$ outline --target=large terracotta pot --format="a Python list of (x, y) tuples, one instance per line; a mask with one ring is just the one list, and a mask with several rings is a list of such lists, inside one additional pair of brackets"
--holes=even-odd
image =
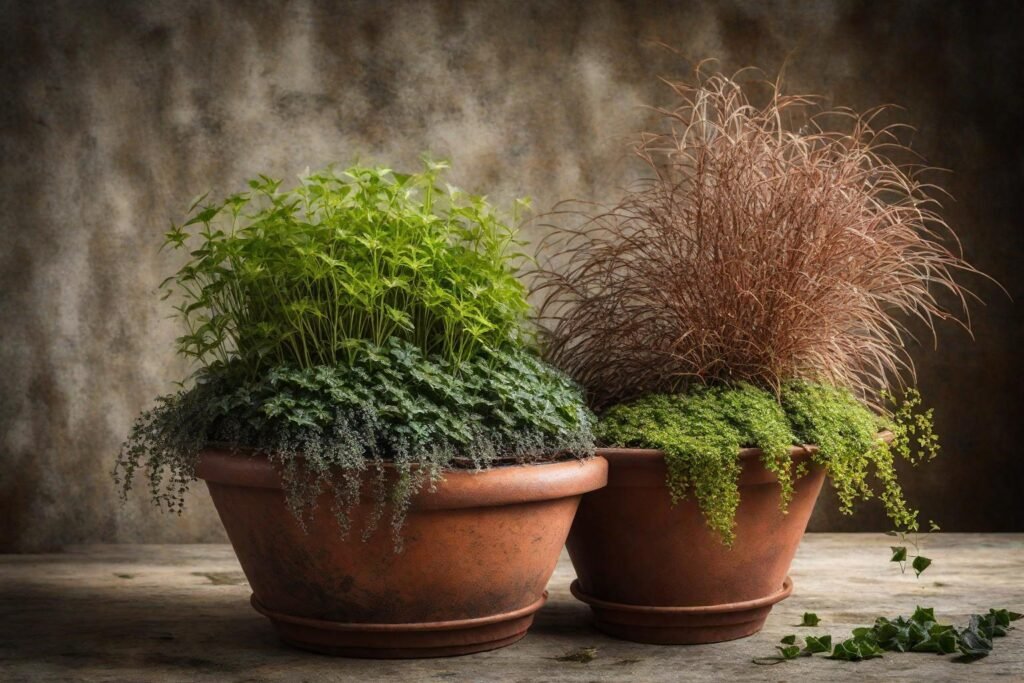
[(545, 464), (499, 467), (482, 472), (450, 471), (434, 492), (422, 491), (413, 498), (404, 529), (404, 551), (396, 554), (388, 521), (364, 543), (359, 530), (373, 508), (372, 500), (363, 500), (352, 513), (352, 531), (344, 539), (330, 510), (332, 495), (326, 491), (304, 532), (287, 506), (278, 470), (265, 458), (208, 450), (202, 454), (196, 473), (206, 481), (216, 507), (253, 592), (252, 606), (270, 619), (281, 638), (291, 645), (331, 654), (366, 657), (397, 658), (461, 655), (509, 645), (523, 637), (546, 598), (545, 587), (554, 569), (582, 494), (605, 485), (608, 465), (603, 458)]
[(780, 488), (777, 478), (761, 465), (759, 449), (741, 450), (740, 503), (736, 518), (736, 541), (730, 549), (707, 527), (703, 516), (692, 496), (672, 507), (666, 484), (667, 469), (662, 451), (643, 449), (599, 449), (609, 463), (608, 487), (584, 496), (566, 544), (578, 577), (571, 587), (574, 595), (591, 606), (598, 628), (609, 635), (639, 642), (666, 644), (710, 643), (744, 637), (760, 631), (772, 606), (792, 593), (792, 581), (786, 576), (823, 483), (824, 469), (810, 462), (811, 449), (793, 448), (791, 457), (808, 465), (808, 473), (795, 482), (795, 490), (786, 515), (780, 511)]

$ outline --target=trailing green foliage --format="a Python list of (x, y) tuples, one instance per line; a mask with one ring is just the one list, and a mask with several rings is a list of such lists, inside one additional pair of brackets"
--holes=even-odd
[(739, 501), (737, 482), (740, 471), (738, 451), (741, 446), (757, 444), (763, 449), (762, 463), (779, 477), (784, 504), (792, 495), (792, 478), (788, 452), (794, 439), (781, 406), (770, 394), (746, 384), (733, 387), (700, 387), (687, 394), (658, 394), (646, 396), (632, 403), (614, 407), (603, 416), (599, 425), (599, 438), (608, 445), (658, 448), (664, 451), (669, 472), (667, 481), (673, 504), (693, 493), (700, 505), (709, 526), (731, 543), (733, 520)]
[(873, 476), (882, 484), (879, 496), (890, 518), (900, 527), (916, 527), (917, 511), (908, 508), (896, 478), (893, 461), (896, 454), (914, 463), (934, 457), (938, 446), (930, 427), (931, 414), (918, 414), (919, 397), (913, 390), (886, 425), (894, 434), (889, 444), (877, 437), (884, 422), (843, 388), (800, 381), (784, 383), (780, 397), (746, 384), (696, 388), (685, 394), (651, 394), (631, 403), (615, 406), (602, 417), (597, 430), (600, 440), (607, 445), (657, 448), (664, 451), (669, 472), (667, 482), (674, 503), (692, 494), (701, 507), (709, 527), (730, 544), (734, 537), (734, 520), (738, 505), (739, 449), (754, 446), (762, 450), (762, 464), (779, 478), (781, 507), (784, 511), (792, 495), (794, 478), (804, 474), (793, 465), (789, 448), (805, 444), (816, 444), (811, 460), (826, 467), (845, 513), (851, 513), (855, 502), (875, 495), (868, 477)]
[(450, 467), (485, 467), (501, 460), (520, 462), (589, 455), (593, 448), (591, 416), (573, 382), (535, 357), (525, 318), (529, 309), (525, 289), (516, 278), (516, 236), (484, 199), (439, 184), (445, 164), (426, 162), (421, 174), (404, 174), (363, 166), (307, 174), (296, 188), (282, 191), (279, 181), (262, 176), (248, 182), (249, 190), (216, 203), (194, 202), (185, 221), (166, 234), (166, 246), (188, 252), (188, 261), (163, 284), (186, 331), (178, 340), (178, 353), (198, 363), (192, 387), (159, 399), (157, 407), (140, 415), (121, 451), (114, 472), (126, 496), (138, 468), (147, 470), (150, 492), (158, 503), (179, 512), (200, 451), (209, 443), (264, 453), (281, 465), (288, 500), (301, 521), (326, 490), (334, 492), (333, 510), (344, 532), (349, 526), (348, 514), (368, 480), (379, 504), (364, 533), (371, 533), (389, 501), (397, 539), (411, 496)]
[(179, 352), (207, 367), (230, 366), (252, 380), (269, 367), (292, 365), (305, 368), (354, 363), (360, 347), (352, 342), (366, 339), (380, 346), (393, 336), (408, 341), (427, 354), (461, 362), (480, 350), (520, 342), (527, 308), (524, 288), (515, 277), (514, 230), (501, 221), (483, 197), (469, 196), (452, 187), (438, 188), (445, 164), (426, 162), (423, 173), (402, 175), (385, 168), (355, 166), (339, 172), (330, 168), (304, 176), (298, 187), (282, 192), (280, 181), (262, 176), (249, 182), (250, 190), (211, 204), (194, 203), (186, 221), (166, 234), (166, 246), (189, 252), (189, 260), (168, 282), (167, 295), (181, 298), (176, 310), (187, 331), (178, 341)]
[(937, 623), (933, 608), (917, 608), (911, 617), (877, 618), (873, 626), (854, 628), (850, 637), (832, 646), (832, 636), (807, 636), (803, 647), (797, 644), (799, 639), (794, 634), (782, 638), (778, 656), (754, 659), (755, 663), (770, 664), (820, 653), (829, 653), (829, 659), (855, 661), (882, 657), (884, 652), (923, 652), (941, 654), (960, 654), (963, 660), (972, 660), (986, 656), (993, 650), (993, 638), (1006, 636), (1013, 621), (1021, 619), (1024, 615), (1004, 609), (989, 609), (988, 613), (971, 615), (967, 626), (963, 628)]
[[(913, 524), (907, 529), (887, 532), (887, 535), (897, 538), (900, 545), (890, 547), (891, 554), (890, 561), (899, 564), (901, 572), (905, 574), (908, 561), (918, 577), (932, 564), (932, 560), (921, 553), (922, 545), (920, 537), (921, 533), (917, 527), (916, 518)], [(940, 531), (940, 527), (933, 521), (929, 521), (929, 530), (925, 533), (935, 533)], [(908, 546), (913, 548), (913, 553), (910, 552)]]
[[(347, 512), (358, 499), (363, 473), (370, 469), (378, 486), (378, 514), (383, 511), (385, 499), (390, 498), (396, 542), (410, 496), (450, 467), (485, 467), (506, 458), (521, 462), (585, 456), (592, 452), (592, 419), (573, 382), (523, 349), (483, 351), (456, 366), (454, 360), (426, 356), (413, 344), (392, 338), (380, 346), (361, 341), (352, 366), (274, 367), (255, 380), (238, 384), (232, 373), (206, 377), (189, 389), (161, 398), (156, 408), (141, 415), (122, 450), (116, 470), (124, 495), (130, 490), (135, 471), (144, 464), (152, 496), (169, 509), (180, 511), (184, 492), (193, 478), (198, 452), (211, 441), (263, 452), (282, 465), (289, 503), (301, 520), (327, 488), (334, 490), (334, 512), (343, 530), (349, 529)], [(383, 488), (385, 462), (397, 469), (398, 481), (386, 497)]]
[(800, 622), (799, 626), (804, 627), (812, 627), (816, 626), (820, 623), (820, 619), (817, 614), (810, 612), (805, 612), (802, 617), (801, 624)]

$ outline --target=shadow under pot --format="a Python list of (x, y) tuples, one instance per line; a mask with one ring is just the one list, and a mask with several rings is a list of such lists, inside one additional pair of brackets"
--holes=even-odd
[(760, 449), (742, 449), (734, 544), (730, 548), (706, 525), (704, 516), (692, 496), (672, 506), (666, 482), (667, 468), (662, 451), (649, 449), (598, 449), (609, 462), (608, 487), (584, 495), (566, 544), (578, 578), (571, 586), (573, 596), (591, 606), (597, 628), (609, 635), (631, 641), (660, 644), (692, 644), (725, 641), (752, 635), (761, 629), (773, 605), (789, 596), (794, 586), (787, 574), (823, 483), (825, 468), (810, 461), (815, 447), (791, 449), (794, 464), (806, 462), (807, 474), (794, 481), (794, 492), (786, 515), (780, 509), (780, 486), (775, 475), (762, 466)]
[(386, 514), (379, 530), (364, 542), (360, 530), (374, 509), (374, 501), (364, 498), (351, 513), (352, 531), (343, 537), (330, 510), (334, 494), (326, 490), (303, 531), (286, 502), (279, 470), (265, 457), (210, 450), (202, 452), (196, 473), (205, 481), (253, 593), (251, 603), (257, 611), (269, 618), (282, 640), (297, 647), (334, 655), (380, 658), (416, 658), (467, 654), (507, 646), (523, 637), (546, 598), (545, 587), (552, 574), (582, 494), (605, 485), (608, 465), (603, 458), (530, 465), (502, 466), (483, 471), (449, 471), (433, 492), (422, 490), (413, 497), (403, 530), (404, 550), (396, 554)]

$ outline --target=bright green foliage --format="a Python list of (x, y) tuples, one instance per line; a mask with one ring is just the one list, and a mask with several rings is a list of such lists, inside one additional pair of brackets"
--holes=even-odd
[[(610, 445), (657, 448), (665, 452), (669, 473), (667, 482), (674, 503), (692, 493), (703, 511), (709, 527), (731, 544), (736, 510), (738, 505), (739, 448), (761, 447), (763, 465), (779, 477), (781, 506), (784, 511), (792, 495), (794, 477), (803, 474), (794, 470), (788, 449), (794, 445), (813, 444), (819, 446), (811, 460), (826, 467), (845, 513), (852, 513), (854, 502), (874, 496), (868, 477), (875, 476), (883, 485), (879, 497), (896, 526), (910, 528), (916, 524), (917, 512), (907, 507), (892, 465), (896, 453), (914, 463), (933, 457), (938, 446), (930, 429), (930, 413), (922, 416), (915, 411), (920, 399), (915, 392), (908, 392), (908, 401), (895, 412), (891, 424), (884, 422), (843, 388), (799, 381), (784, 384), (779, 398), (766, 391), (744, 384), (731, 387), (699, 387), (686, 394), (646, 396), (634, 402), (613, 407), (602, 418), (597, 431), (601, 441)], [(896, 435), (890, 445), (878, 439), (878, 433), (883, 424)]]
[[(454, 361), (424, 356), (418, 347), (392, 337), (382, 347), (361, 341), (352, 365), (273, 368), (256, 380), (239, 384), (230, 374), (210, 376), (190, 389), (165, 398), (137, 421), (119, 459), (118, 468), (124, 494), (129, 490), (135, 470), (145, 464), (153, 497), (171, 509), (180, 510), (184, 489), (193, 478), (198, 450), (211, 441), (265, 452), (282, 464), (289, 501), (299, 518), (330, 485), (335, 493), (334, 511), (344, 531), (348, 526), (346, 512), (357, 500), (362, 473), (370, 468), (382, 475), (385, 460), (399, 470), (400, 482), (390, 494), (394, 529), (399, 531), (410, 495), (450, 467), (484, 467), (504, 457), (520, 462), (587, 455), (592, 449), (592, 416), (583, 404), (578, 389), (570, 380), (523, 349), (480, 352), (457, 366)], [(379, 489), (377, 497), (382, 511), (386, 493)]]
[(669, 472), (667, 482), (673, 503), (693, 494), (704, 512), (708, 525), (729, 543), (733, 537), (733, 522), (739, 502), (737, 483), (740, 470), (737, 451), (741, 446), (757, 444), (764, 452), (762, 464), (777, 475), (782, 486), (782, 506), (787, 503), (793, 493), (789, 451), (794, 438), (781, 407), (771, 395), (748, 385), (733, 387), (700, 387), (687, 394), (649, 395), (633, 403), (613, 407), (603, 417), (599, 426), (599, 436), (606, 444), (659, 448), (665, 452)]
[(167, 282), (182, 299), (176, 309), (188, 332), (178, 340), (180, 352), (206, 366), (230, 366), (252, 380), (269, 367), (286, 365), (307, 368), (355, 363), (362, 339), (380, 345), (393, 336), (414, 344), (428, 355), (461, 362), (484, 348), (495, 349), (520, 340), (527, 306), (524, 288), (515, 277), (514, 231), (500, 220), (484, 198), (438, 187), (444, 164), (427, 162), (422, 173), (408, 175), (381, 168), (354, 166), (341, 172), (329, 169), (305, 175), (298, 187), (283, 192), (280, 181), (261, 176), (249, 182), (250, 190), (213, 204), (194, 203), (187, 220), (166, 234), (166, 245), (189, 252), (190, 260)]
[(808, 657), (814, 654), (827, 653), (832, 650), (831, 635), (815, 636), (806, 636), (803, 647), (799, 644), (800, 638), (793, 633), (782, 638), (776, 648), (779, 654), (774, 656), (754, 658), (753, 663), (764, 665), (772, 665), (777, 664), (800, 657)]

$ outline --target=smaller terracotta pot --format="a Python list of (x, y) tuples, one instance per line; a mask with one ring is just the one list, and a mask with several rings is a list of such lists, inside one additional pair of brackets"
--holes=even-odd
[(813, 448), (793, 448), (793, 461), (807, 463), (808, 473), (795, 482), (795, 490), (786, 515), (780, 511), (780, 488), (776, 476), (762, 466), (760, 449), (741, 450), (740, 503), (736, 518), (736, 540), (730, 549), (709, 527), (692, 496), (672, 507), (666, 483), (667, 469), (662, 451), (645, 449), (598, 449), (609, 462), (608, 487), (584, 496), (566, 544), (578, 577), (570, 588), (576, 597), (591, 606), (597, 627), (607, 634), (632, 641), (662, 644), (687, 644), (725, 641), (750, 635), (760, 630), (773, 604), (789, 596), (793, 588), (788, 571), (822, 485), (825, 470), (809, 461)]
[(209, 450), (202, 453), (196, 473), (206, 481), (216, 507), (253, 592), (252, 607), (270, 619), (282, 640), (298, 647), (336, 655), (383, 658), (433, 657), (472, 653), (508, 645), (523, 637), (546, 598), (546, 589), (582, 494), (605, 485), (608, 466), (603, 458), (545, 464), (495, 467), (489, 471), (449, 471), (433, 492), (424, 490), (414, 495), (403, 530), (404, 550), (396, 555), (388, 521), (364, 543), (359, 532), (374, 509), (373, 500), (365, 499), (352, 511), (352, 532), (342, 538), (331, 511), (332, 493), (325, 492), (304, 532), (287, 506), (279, 472), (266, 458)]

